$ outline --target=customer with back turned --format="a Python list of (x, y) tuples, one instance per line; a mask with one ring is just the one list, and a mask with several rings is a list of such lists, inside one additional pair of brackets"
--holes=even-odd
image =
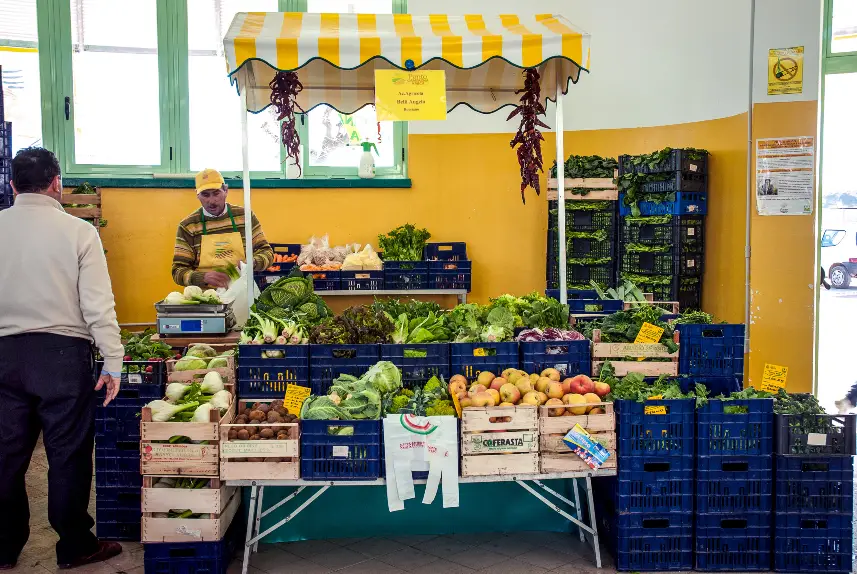
[[(119, 543), (99, 541), (91, 531), (94, 523), (87, 510), (90, 498), (96, 391), (106, 387), (104, 406), (117, 396), (123, 353), (112, 288), (101, 242), (93, 225), (65, 213), (60, 203), (62, 186), (59, 163), (53, 153), (40, 147), (20, 150), (12, 161), (12, 187), (16, 195), (14, 206), (0, 213), (0, 424), (0, 508), (4, 509), (0, 526), (0, 570), (13, 569), (29, 537), (29, 509), (24, 477), (41, 431), (48, 460), (48, 518), (59, 539), (56, 545), (57, 565), (63, 569), (103, 561), (122, 552)], [(96, 384), (94, 374), (93, 341), (104, 358), (104, 369)]]

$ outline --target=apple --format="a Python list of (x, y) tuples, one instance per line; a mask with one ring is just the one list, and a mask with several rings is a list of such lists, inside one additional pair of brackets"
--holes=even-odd
[(459, 375), (454, 375), (450, 380), (448, 387), (450, 395), (456, 395), (462, 392), (466, 392), (467, 388), (467, 381), (463, 376)]
[(570, 384), (569, 385), (571, 393), (583, 395), (594, 392), (595, 387), (594, 382), (587, 376), (582, 374), (571, 378)]
[(470, 388), (468, 394), (469, 394), (471, 398), (476, 394), (480, 392), (484, 392), (487, 388), (486, 386), (481, 384), (475, 383)]
[(500, 395), (498, 390), (492, 388), (485, 391), (493, 397), (493, 405), (491, 406), (499, 404), (501, 401)]
[(516, 384), (518, 380), (522, 379), (520, 372), (516, 370), (514, 370), (506, 377), (505, 377), (509, 383)]
[(611, 389), (608, 383), (600, 382), (600, 381), (595, 383), (594, 393), (600, 397), (604, 397), (610, 393)]
[(469, 396), (467, 391), (461, 391), (456, 395), (459, 400), (461, 400)]
[[(584, 395), (585, 403), (593, 404), (597, 404), (602, 402), (600, 397), (596, 394), (592, 393), (588, 393)], [(587, 412), (590, 412), (594, 407), (588, 407)]]
[(522, 399), (522, 395), (519, 389), (514, 385), (510, 383), (507, 383), (499, 390), (501, 399), (505, 402), (509, 402), (514, 404), (518, 403)]
[(546, 377), (539, 377), (534, 386), (535, 389), (540, 392), (547, 392), (548, 385), (553, 381)]
[(561, 376), (560, 372), (556, 369), (552, 368), (545, 368), (540, 374), (541, 377), (549, 378), (551, 380), (556, 381), (560, 381)]
[(535, 385), (535, 383), (539, 380), (540, 376), (538, 374), (534, 373), (529, 375), (529, 379), (530, 379), (532, 384)]
[(593, 407), (589, 412), (588, 414), (592, 415), (601, 414), (606, 414), (606, 410), (600, 407)]
[(515, 405), (513, 403), (509, 402), (502, 402), (496, 406), (503, 407), (514, 407)]
[(474, 406), (480, 407), (495, 406), (494, 398), (491, 394), (486, 391), (476, 393), (471, 399)]
[(540, 400), (536, 391), (531, 391), (526, 393), (522, 399), (522, 404), (535, 406), (539, 406), (541, 404)]
[(545, 392), (549, 398), (555, 398), (560, 399), (564, 394), (562, 385), (558, 382), (552, 380), (548, 385), (546, 390), (540, 392)]
[(555, 417), (562, 416), (565, 411), (562, 401), (558, 398), (550, 398), (545, 404), (546, 407), (558, 407), (556, 408), (548, 408), (548, 417)]
[(488, 371), (481, 371), (477, 377), (477, 382), (488, 387), (495, 377), (495, 375)]
[(500, 376), (505, 379), (508, 380), (511, 373), (518, 371), (517, 370), (513, 368), (508, 368), (503, 370)]
[(586, 400), (583, 395), (577, 394), (571, 394), (565, 396), (563, 402), (567, 405), (569, 405), (569, 409), (573, 414), (578, 415), (582, 415), (586, 413), (587, 407), (583, 406), (578, 407), (573, 405), (586, 405)]
[(549, 398), (545, 393), (540, 392), (536, 391), (536, 393), (539, 399), (541, 405), (545, 404)]
[(459, 400), (459, 402), (461, 407), (464, 408), (472, 406), (472, 399), (469, 397), (465, 397)]
[(489, 389), (493, 389), (498, 391), (505, 384), (507, 384), (507, 379), (500, 377), (495, 377), (491, 382)]
[(521, 378), (515, 384), (522, 396), (527, 394), (529, 392), (534, 390), (529, 379), (530, 378)]
[(566, 410), (562, 416), (575, 416), (574, 413), (572, 413), (570, 409), (566, 409)]

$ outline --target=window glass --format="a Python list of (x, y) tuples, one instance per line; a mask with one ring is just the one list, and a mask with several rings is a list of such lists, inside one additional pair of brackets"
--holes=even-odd
[(75, 162), (79, 164), (138, 165), (160, 165), (161, 159), (157, 19), (156, 0), (136, 0), (132, 2), (117, 2), (113, 0), (71, 0), (71, 16)]
[[(231, 85), (225, 69), (222, 39), (237, 12), (278, 12), (278, 0), (188, 0), (188, 69), (190, 149), (190, 169), (196, 171), (209, 167), (224, 171), (242, 171), (240, 101), (235, 86)], [(252, 171), (282, 172), (279, 126), (273, 107), (258, 114), (250, 114), (248, 128), (250, 155), (250, 167)]]
[(832, 23), (832, 31), (831, 52), (837, 53), (846, 52), (853, 52), (857, 51), (857, 2), (854, 0), (834, 0), (833, 4)]
[(828, 247), (837, 246), (842, 240), (845, 236), (845, 230), (825, 230), (823, 234), (821, 243), (822, 247)]
[(0, 73), (2, 77), (0, 84), (4, 101), (2, 114), (7, 122), (12, 122), (12, 154), (22, 148), (41, 144), (41, 108), (37, 32), (36, 2), (32, 0), (1, 0), (0, 5)]
[[(362, 151), (361, 142), (368, 141), (376, 144), (378, 151), (375, 161), (376, 167), (390, 167), (395, 166), (394, 131), (392, 122), (377, 122), (374, 106), (369, 105), (351, 115), (344, 115), (326, 106), (317, 107), (308, 114), (309, 166), (341, 167), (357, 167)], [(364, 13), (392, 13), (393, 5), (392, 0), (307, 0), (307, 12)]]

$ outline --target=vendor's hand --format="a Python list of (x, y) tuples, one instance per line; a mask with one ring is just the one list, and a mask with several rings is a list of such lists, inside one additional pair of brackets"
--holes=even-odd
[(212, 271), (210, 272), (206, 272), (204, 276), (204, 281), (209, 285), (213, 287), (220, 288), (228, 288), (230, 280), (227, 274), (220, 272)]
[(105, 398), (103, 406), (107, 406), (112, 400), (116, 398), (120, 388), (120, 378), (115, 377), (107, 373), (103, 373), (99, 378), (95, 387), (96, 392), (106, 386)]

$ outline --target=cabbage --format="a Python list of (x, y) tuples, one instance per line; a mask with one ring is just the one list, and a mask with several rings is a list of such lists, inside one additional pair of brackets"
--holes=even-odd
[(202, 343), (197, 343), (199, 344), (194, 344), (189, 347), (186, 356), (190, 357), (205, 358), (209, 358), (217, 356), (217, 352), (210, 345)]
[(175, 371), (180, 371), (201, 370), (207, 368), (207, 362), (203, 359), (192, 357), (186, 357), (176, 362), (175, 367)]
[(189, 300), (195, 299), (199, 297), (202, 297), (203, 293), (202, 289), (200, 287), (191, 285), (184, 288), (184, 299)]
[(359, 380), (359, 382), (368, 382), (379, 394), (390, 394), (394, 393), (402, 387), (401, 373), (397, 367), (392, 363), (388, 361), (380, 361), (371, 367)]
[(208, 364), (208, 369), (223, 368), (227, 368), (228, 366), (227, 358), (223, 357), (214, 357)]

